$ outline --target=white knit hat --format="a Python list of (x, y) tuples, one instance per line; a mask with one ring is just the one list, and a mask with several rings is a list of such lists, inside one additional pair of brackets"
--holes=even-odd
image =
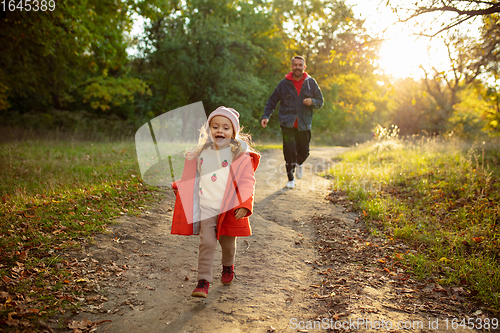
[(207, 123), (207, 130), (209, 130), (209, 125), (212, 118), (216, 116), (223, 116), (227, 118), (231, 121), (235, 133), (235, 137), (237, 136), (240, 130), (239, 118), (239, 114), (236, 110), (224, 106), (220, 106), (209, 115)]

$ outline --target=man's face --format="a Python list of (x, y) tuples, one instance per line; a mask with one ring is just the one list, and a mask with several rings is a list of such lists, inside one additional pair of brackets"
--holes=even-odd
[(293, 76), (298, 77), (302, 77), (304, 71), (306, 67), (306, 66), (303, 61), (304, 60), (298, 59), (293, 59), (292, 64), (292, 68)]

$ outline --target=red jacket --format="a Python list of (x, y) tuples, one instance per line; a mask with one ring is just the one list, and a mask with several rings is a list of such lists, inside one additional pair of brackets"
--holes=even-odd
[[(234, 236), (247, 236), (251, 235), (251, 230), (248, 217), (252, 214), (253, 210), (255, 183), (255, 173), (260, 161), (260, 155), (253, 152), (245, 152), (231, 162), (230, 169), (230, 173), (217, 223), (217, 240), (221, 235)], [(197, 170), (197, 159), (190, 160), (186, 159), (182, 177), (181, 180), (174, 182), (172, 186), (176, 193), (176, 199), (172, 223), (171, 233), (182, 235), (195, 235), (199, 234), (200, 223), (199, 218), (200, 215), (198, 186), (199, 182), (199, 174)], [(235, 219), (234, 210), (242, 207), (246, 208), (250, 211), (245, 217), (238, 220)], [(197, 191), (194, 191), (196, 185)]]

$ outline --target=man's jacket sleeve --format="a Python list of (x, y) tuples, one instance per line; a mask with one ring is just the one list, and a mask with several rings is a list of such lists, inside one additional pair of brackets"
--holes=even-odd
[(269, 119), (271, 115), (276, 108), (277, 104), (280, 100), (280, 95), (279, 90), (280, 84), (278, 84), (273, 93), (268, 100), (265, 107), (264, 113), (261, 119)]
[(313, 96), (312, 101), (313, 99), (313, 107), (316, 109), (318, 109), (322, 107), (324, 102), (323, 97), (321, 90), (318, 85), (316, 81), (314, 80)]

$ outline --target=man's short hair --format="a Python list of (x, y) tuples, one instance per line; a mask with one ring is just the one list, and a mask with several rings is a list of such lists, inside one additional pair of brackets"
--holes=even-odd
[(305, 66), (306, 62), (306, 61), (304, 57), (299, 55), (294, 56), (291, 60), (291, 61), (293, 65), (293, 60), (298, 59), (302, 60)]

